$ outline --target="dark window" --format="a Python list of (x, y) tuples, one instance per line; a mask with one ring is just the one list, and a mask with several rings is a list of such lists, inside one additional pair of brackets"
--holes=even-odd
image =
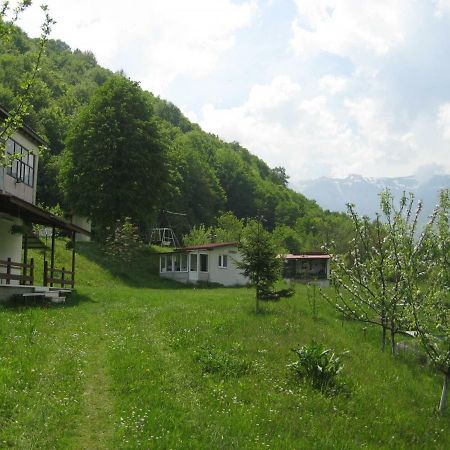
[(197, 270), (197, 254), (191, 254), (190, 257), (190, 271), (196, 272)]
[(181, 257), (181, 271), (183, 272), (187, 272), (188, 261), (188, 257), (187, 254), (182, 254)]
[(24, 183), (32, 187), (34, 184), (34, 176), (35, 156), (21, 145), (11, 139), (8, 139), (6, 145), (6, 152), (11, 155), (15, 155), (16, 159), (13, 160), (11, 166), (7, 168), (7, 174), (19, 181)]
[(161, 272), (165, 272), (166, 270), (166, 256), (161, 256), (160, 261), (160, 270)]
[(203, 272), (208, 272), (208, 255), (206, 254), (200, 254), (200, 271)]
[(218, 263), (219, 267), (223, 268), (227, 268), (227, 255), (219, 255), (218, 258)]

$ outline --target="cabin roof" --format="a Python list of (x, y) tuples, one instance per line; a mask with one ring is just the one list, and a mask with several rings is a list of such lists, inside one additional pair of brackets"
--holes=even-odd
[[(38, 145), (41, 145), (48, 146), (48, 143), (41, 138), (33, 129), (25, 124), (22, 125), (22, 126), (17, 129), (22, 132), (24, 134), (30, 139)], [(1, 122), (8, 117), (9, 117), (9, 113), (0, 105), (0, 122)]]
[(315, 254), (310, 254), (304, 253), (306, 254), (299, 254), (297, 255), (293, 254), (289, 254), (284, 257), (284, 259), (289, 260), (302, 260), (307, 259), (305, 260), (314, 259), (330, 259), (332, 255), (326, 254), (321, 254), (313, 253)]
[(237, 246), (239, 242), (225, 242), (223, 243), (209, 243), (198, 245), (184, 247), (177, 250), (184, 250), (188, 251), (195, 250), (209, 250), (222, 247), (233, 246)]
[(46, 226), (50, 226), (70, 231), (84, 234), (89, 236), (90, 232), (80, 227), (50, 213), (26, 201), (7, 193), (0, 193), (0, 211), (15, 217), (19, 217), (32, 223), (41, 224)]

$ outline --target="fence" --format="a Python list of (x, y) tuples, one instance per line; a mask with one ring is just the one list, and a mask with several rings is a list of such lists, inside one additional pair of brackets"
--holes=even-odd
[[(44, 260), (44, 286), (50, 285), (52, 288), (54, 284), (60, 285), (63, 289), (66, 285), (70, 285), (72, 289), (74, 286), (74, 278), (75, 272), (64, 269), (66, 268), (59, 269), (48, 267), (48, 262)], [(56, 278), (57, 275), (60, 275), (60, 278)]]
[[(0, 260), (0, 268), (6, 268), (6, 273), (0, 272), (0, 280), (6, 280), (6, 285), (10, 285), (12, 281), (19, 281), (20, 285), (34, 285), (34, 262), (33, 258), (30, 259), (30, 263), (26, 264), (11, 261), (11, 258), (7, 258), (7, 260)], [(17, 271), (19, 268), (22, 273), (21, 274), (13, 273), (12, 274), (13, 270)], [(29, 268), (29, 276), (27, 273)]]

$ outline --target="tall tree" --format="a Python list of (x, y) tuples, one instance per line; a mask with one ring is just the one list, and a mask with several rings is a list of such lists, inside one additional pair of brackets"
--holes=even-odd
[(237, 263), (238, 268), (240, 268), (245, 276), (249, 277), (251, 283), (256, 289), (256, 313), (260, 310), (259, 301), (267, 294), (271, 292), (276, 281), (280, 278), (282, 261), (278, 256), (277, 248), (271, 237), (270, 233), (263, 228), (261, 221), (254, 220), (250, 220), (242, 233), (239, 249), (242, 254), (242, 261)]
[(92, 219), (93, 223), (102, 229), (128, 217), (143, 224), (147, 223), (158, 206), (162, 189), (166, 179), (165, 151), (166, 145), (160, 133), (157, 121), (148, 102), (138, 84), (118, 75), (109, 79), (96, 92), (87, 106), (83, 108), (68, 134), (67, 147), (64, 153), (61, 175), (61, 182), (68, 203), (74, 211), (86, 215)]

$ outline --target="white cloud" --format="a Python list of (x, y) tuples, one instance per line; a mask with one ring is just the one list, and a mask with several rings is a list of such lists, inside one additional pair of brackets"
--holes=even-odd
[(405, 22), (412, 2), (408, 0), (380, 0), (368, 2), (357, 0), (295, 0), (299, 16), (292, 23), (293, 37), (291, 41), (291, 46), (297, 54), (304, 55), (323, 51), (337, 54), (343, 56), (351, 56), (356, 52), (370, 51), (378, 55), (386, 54), (393, 47), (404, 40)]
[[(397, 127), (395, 115), (390, 112), (382, 99), (370, 96), (348, 97), (343, 103), (335, 103), (331, 94), (312, 95), (302, 89), (287, 76), (275, 78), (270, 84), (254, 86), (245, 102), (239, 106), (221, 109), (209, 104), (204, 107), (200, 118), (200, 125), (206, 130), (217, 134), (228, 141), (237, 140), (272, 166), (284, 165), (294, 184), (300, 180), (325, 175), (344, 177), (354, 172), (368, 176), (404, 176), (412, 174), (418, 167), (428, 164), (438, 164), (450, 170), (446, 146), (443, 142), (432, 138), (437, 132), (423, 117), (403, 128)], [(450, 139), (450, 104), (441, 109), (441, 125), (447, 127)]]
[(434, 0), (435, 6), (436, 15), (441, 16), (447, 13), (450, 13), (450, 0)]
[(448, 141), (450, 140), (450, 103), (445, 103), (439, 107), (437, 118), (437, 126), (441, 133), (443, 138)]
[(326, 75), (319, 80), (319, 87), (323, 92), (329, 93), (333, 95), (338, 93), (344, 91), (347, 85), (349, 80), (347, 78), (338, 76), (330, 75)]
[[(256, 0), (250, 0), (236, 3), (231, 0), (192, 0), (188, 2), (181, 0), (136, 0), (125, 3), (115, 0), (82, 0), (74, 1), (47, 0), (52, 16), (58, 21), (51, 36), (63, 40), (73, 47), (93, 51), (101, 64), (116, 70), (123, 69), (135, 79), (139, 79), (144, 87), (160, 94), (179, 74), (195, 77), (204, 77), (214, 70), (223, 54), (234, 46), (237, 32), (250, 24), (257, 11)], [(26, 30), (36, 30), (40, 19), (36, 7), (29, 9), (21, 23)]]

